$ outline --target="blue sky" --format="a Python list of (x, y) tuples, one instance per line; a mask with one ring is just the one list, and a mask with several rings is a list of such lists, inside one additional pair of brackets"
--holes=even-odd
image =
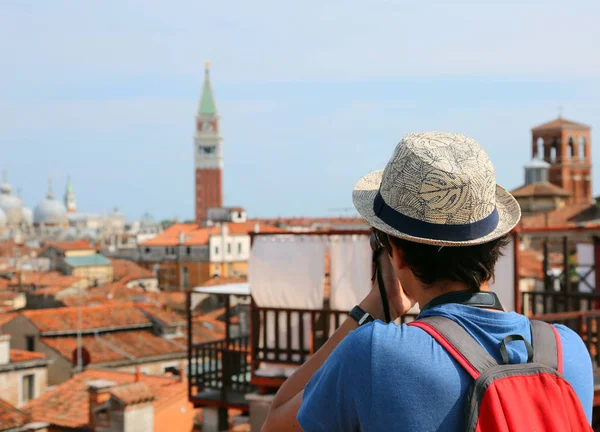
[[(67, 175), (71, 175), (80, 211), (101, 213), (117, 206), (131, 219), (149, 210), (156, 218), (177, 217), (184, 220), (193, 216), (193, 150), (194, 116), (200, 94), (205, 59), (211, 60), (211, 73), (224, 136), (226, 204), (244, 206), (252, 216), (330, 216), (346, 214), (338, 209), (351, 207), (351, 188), (362, 174), (384, 166), (397, 142), (408, 132), (436, 130), (460, 132), (476, 138), (488, 152), (497, 169), (498, 182), (510, 189), (523, 183), (523, 165), (530, 156), (530, 127), (555, 118), (561, 105), (564, 117), (591, 125), (594, 131), (600, 124), (600, 59), (598, 52), (600, 2), (465, 2), (460, 4), (420, 1), (416, 7), (393, 1), (302, 1), (293, 6), (281, 1), (114, 1), (90, 2), (54, 0), (50, 2), (25, 1), (0, 3), (0, 168), (7, 168), (12, 186), (21, 188), (25, 203), (32, 208), (46, 193), (48, 176), (54, 177), (55, 193), (62, 195)], [(595, 194), (600, 191), (600, 174), (594, 173)], [(592, 152), (594, 164), (600, 161), (600, 149)]]

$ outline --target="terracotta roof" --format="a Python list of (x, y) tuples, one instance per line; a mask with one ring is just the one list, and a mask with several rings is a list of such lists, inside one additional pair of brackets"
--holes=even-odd
[(4, 326), (6, 324), (11, 321), (20, 314), (16, 312), (3, 312), (5, 313), (0, 313), (0, 327)]
[(559, 118), (535, 127), (531, 130), (536, 131), (548, 129), (590, 129), (589, 126), (579, 123), (565, 119), (559, 117)]
[[(88, 382), (101, 379), (113, 382), (118, 385), (136, 383), (136, 375), (131, 373), (125, 373), (102, 370), (88, 369), (43, 394), (23, 407), (23, 411), (31, 416), (32, 420), (47, 422), (54, 425), (66, 428), (82, 428), (89, 424), (89, 409)], [(160, 411), (162, 407), (167, 406), (175, 400), (179, 400), (181, 396), (187, 393), (187, 382), (181, 382), (175, 378), (140, 375), (138, 381), (145, 384), (150, 390), (154, 397), (153, 405), (156, 411)]]
[(155, 319), (160, 321), (166, 325), (181, 325), (186, 324), (186, 318), (178, 313), (166, 310), (164, 307), (158, 306), (151, 304), (140, 303), (136, 306), (149, 316)]
[(65, 251), (82, 250), (90, 250), (95, 248), (87, 241), (85, 240), (78, 240), (74, 241), (48, 241), (43, 243), (43, 248), (53, 247), (59, 250)]
[(134, 262), (129, 260), (119, 259), (111, 259), (113, 266), (114, 281), (118, 281), (124, 279), (130, 281), (138, 279), (151, 278), (155, 277), (153, 272), (144, 268), (140, 266)]
[(110, 390), (110, 394), (124, 405), (133, 405), (151, 401), (154, 400), (154, 394), (148, 384), (141, 382), (135, 382), (122, 385), (114, 388)]
[(536, 251), (530, 250), (520, 251), (519, 260), (519, 277), (531, 277), (539, 280), (543, 280), (544, 276), (543, 271), (543, 263), (541, 255)]
[[(183, 245), (207, 245), (211, 235), (217, 235), (221, 233), (221, 226), (204, 227), (197, 224), (175, 224), (170, 227), (154, 238), (143, 243), (142, 246), (175, 246), (180, 244), (180, 232), (183, 236)], [(256, 223), (258, 223), (260, 232), (277, 233), (283, 233), (288, 231), (272, 225), (258, 221), (251, 220), (243, 223), (227, 223), (229, 234), (234, 235), (248, 234), (254, 231)]]
[(542, 182), (538, 183), (534, 183), (525, 185), (518, 188), (510, 192), (515, 198), (527, 197), (566, 197), (571, 196), (571, 193), (566, 190), (551, 183), (547, 182)]
[[(98, 335), (82, 336), (82, 345), (89, 352), (92, 365), (112, 362), (125, 361), (132, 361), (157, 356), (173, 354), (180, 354), (186, 352), (187, 347), (178, 343), (174, 343), (162, 337), (156, 335), (150, 330), (131, 330), (105, 333)], [(56, 351), (70, 362), (74, 351), (77, 347), (77, 336), (68, 336), (64, 337), (43, 337), (39, 340)]]
[(2, 290), (4, 291), (0, 291), (0, 302), (8, 301), (13, 300), (17, 295), (18, 297), (19, 293), (12, 291)]
[(224, 276), (213, 276), (202, 285), (205, 286), (215, 286), (227, 284), (242, 283), (247, 283), (247, 276), (226, 277)]
[(2, 277), (0, 277), (0, 290), (5, 290), (7, 289), (9, 285), (9, 281), (6, 279)]
[(10, 362), (13, 363), (24, 362), (34, 360), (38, 360), (43, 359), (46, 357), (44, 353), (33, 352), (24, 350), (14, 349), (10, 349)]
[(343, 217), (321, 218), (299, 217), (292, 218), (260, 219), (261, 222), (277, 226), (286, 227), (286, 226), (291, 228), (295, 227), (310, 228), (314, 226), (321, 226), (321, 229), (326, 230), (342, 226), (353, 226), (358, 225), (368, 228), (367, 222), (362, 217)]
[[(81, 308), (81, 329), (89, 331), (103, 329), (114, 329), (150, 325), (151, 321), (142, 311), (130, 304), (119, 304), (117, 305), (85, 306)], [(49, 332), (75, 332), (78, 327), (78, 308), (74, 307), (65, 307), (63, 308), (56, 308), (25, 311), (21, 313), (34, 324), (42, 333)]]
[(594, 206), (589, 204), (569, 204), (554, 210), (546, 214), (541, 213), (534, 215), (521, 217), (521, 227), (570, 226), (576, 226), (583, 221), (577, 220), (577, 216)]
[(20, 284), (38, 286), (61, 286), (66, 288), (71, 286), (82, 279), (80, 277), (64, 275), (58, 272), (46, 272), (24, 271), (14, 276), (10, 283), (13, 286), (17, 286)]
[(28, 416), (23, 412), (18, 409), (2, 399), (0, 399), (0, 430), (10, 430), (18, 428), (28, 423)]

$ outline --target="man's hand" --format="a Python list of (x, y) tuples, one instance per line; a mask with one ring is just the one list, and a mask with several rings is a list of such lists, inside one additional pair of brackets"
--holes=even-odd
[[(389, 306), (391, 319), (394, 320), (408, 312), (415, 304), (415, 300), (409, 297), (403, 289), (398, 278), (389, 254), (385, 250), (380, 252), (377, 259), (377, 263), (380, 269), (383, 282), (387, 295)], [(377, 279), (375, 277), (375, 282), (372, 289), (365, 299), (361, 303), (361, 307), (376, 318), (384, 319), (383, 306)]]

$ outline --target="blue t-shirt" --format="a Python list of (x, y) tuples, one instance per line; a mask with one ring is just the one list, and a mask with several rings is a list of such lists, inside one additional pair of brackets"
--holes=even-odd
[[(376, 321), (353, 331), (340, 343), (306, 386), (297, 419), (304, 431), (434, 431), (457, 432), (463, 430), (463, 404), (473, 380), (453, 358), (428, 334), (420, 328), (404, 325), (386, 324)], [(444, 304), (425, 311), (420, 316), (438, 315), (445, 316), (458, 322), (501, 364), (499, 344), (508, 334), (521, 334), (531, 343), (530, 325), (527, 318), (516, 313), (496, 312), (458, 304)], [(593, 396), (593, 374), (590, 356), (581, 338), (573, 331), (562, 325), (556, 325), (561, 338), (563, 350), (564, 376), (574, 389), (582, 403), (587, 419), (591, 422)], [(523, 343), (514, 342), (507, 345), (511, 363), (524, 363), (528, 357)]]

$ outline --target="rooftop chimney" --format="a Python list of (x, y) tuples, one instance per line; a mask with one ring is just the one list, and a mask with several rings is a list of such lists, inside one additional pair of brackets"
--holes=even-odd
[(139, 366), (136, 366), (135, 369), (135, 377), (134, 381), (137, 382), (139, 382), (141, 379), (142, 375), (141, 370)]
[(89, 381), (86, 383), (88, 386), (89, 408), (89, 423), (91, 430), (96, 430), (96, 412), (98, 408), (110, 399), (110, 389), (117, 384), (114, 382), (102, 379), (97, 380)]
[(0, 335), (0, 365), (9, 364), (10, 362), (10, 342), (11, 336), (8, 334), (3, 334), (5, 335)]
[(254, 231), (255, 233), (259, 233), (260, 231), (260, 224), (257, 222), (255, 222), (254, 225)]

